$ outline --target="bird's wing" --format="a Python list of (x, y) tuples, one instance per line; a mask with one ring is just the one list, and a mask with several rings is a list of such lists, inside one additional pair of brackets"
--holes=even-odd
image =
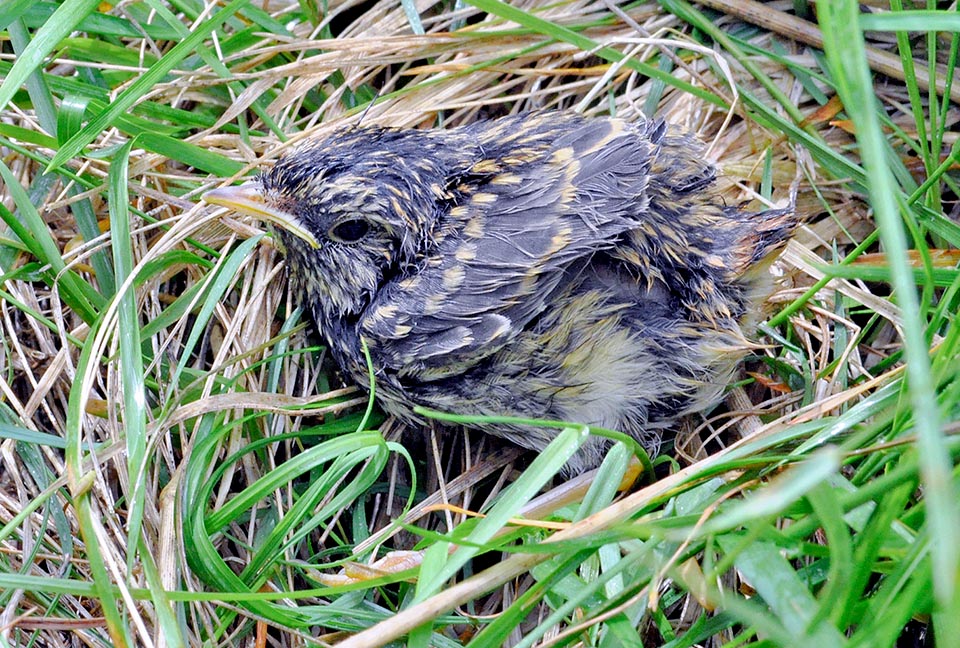
[(497, 158), (480, 161), (472, 167), (477, 176), (460, 184), (462, 200), (449, 211), (434, 234), (435, 247), (423, 258), (419, 266), (406, 276), (383, 287), (361, 323), (361, 334), (365, 337), (378, 364), (428, 380), (456, 374), (500, 349), (543, 311), (547, 304), (583, 270), (597, 251), (612, 248), (623, 231), (636, 228), (647, 207), (645, 193), (650, 167), (664, 133), (663, 123), (629, 124), (616, 120), (579, 120), (559, 134), (541, 133), (514, 136), (514, 142), (486, 147), (489, 155), (498, 150)]

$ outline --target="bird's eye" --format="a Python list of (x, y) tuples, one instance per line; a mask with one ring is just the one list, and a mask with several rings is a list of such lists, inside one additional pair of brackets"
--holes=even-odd
[(359, 219), (352, 219), (341, 222), (334, 226), (329, 231), (329, 237), (336, 241), (346, 243), (352, 243), (358, 241), (366, 235), (369, 230), (369, 225), (367, 221)]

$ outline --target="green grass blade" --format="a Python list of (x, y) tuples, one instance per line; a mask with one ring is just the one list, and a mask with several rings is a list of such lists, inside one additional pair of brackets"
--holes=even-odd
[(876, 114), (876, 98), (872, 90), (872, 77), (866, 62), (858, 5), (853, 0), (819, 1), (818, 11), (825, 40), (825, 50), (837, 83), (837, 88), (852, 121), (857, 124), (857, 138), (868, 175), (871, 202), (874, 208), (891, 273), (891, 278), (903, 315), (904, 352), (909, 383), (908, 392), (918, 435), (917, 446), (925, 486), (928, 533), (935, 539), (932, 545), (934, 590), (938, 605), (934, 620), (938, 640), (947, 641), (942, 645), (960, 645), (960, 556), (955, 549), (960, 543), (960, 515), (952, 482), (950, 456), (944, 439), (934, 385), (931, 378), (929, 352), (911, 269), (907, 261), (907, 243), (898, 214), (895, 183), (885, 159), (887, 149)]
[(78, 22), (95, 9), (100, 0), (65, 0), (34, 36), (27, 47), (17, 58), (10, 72), (0, 85), (0, 113), (4, 109), (20, 87), (35, 70), (43, 67), (45, 58), (61, 41), (73, 31)]
[(92, 367), (99, 359), (98, 335), (101, 329), (102, 319), (98, 319), (92, 326), (81, 350), (77, 366), (77, 379), (72, 385), (69, 396), (65, 434), (67, 442), (65, 457), (68, 486), (72, 499), (71, 505), (75, 513), (90, 565), (93, 580), (94, 596), (98, 601), (113, 643), (120, 648), (132, 648), (133, 644), (128, 625), (119, 607), (120, 600), (102, 552), (101, 534), (106, 532), (100, 522), (100, 511), (90, 493), (96, 479), (94, 471), (87, 466), (86, 442), (85, 407), (92, 389), (91, 380), (96, 371)]
[(5, 29), (30, 9), (34, 4), (34, 0), (3, 0), (0, 4), (0, 31)]
[[(188, 37), (180, 41), (155, 64), (118, 96), (105, 110), (95, 117), (78, 133), (69, 140), (57, 153), (49, 163), (47, 171), (56, 169), (75, 156), (88, 144), (104, 130), (112, 125), (115, 120), (129, 109), (158, 82), (186, 57), (192, 54), (208, 35), (226, 20), (245, 6), (250, 0), (233, 0), (223, 8), (197, 27)], [(85, 0), (95, 5), (97, 0)]]
[[(465, 540), (475, 545), (481, 545), (487, 542), (514, 516), (522, 505), (538, 493), (547, 479), (558, 472), (583, 441), (584, 431), (577, 428), (566, 428), (558, 434), (545, 450), (538, 455), (531, 466), (517, 481), (513, 483), (501, 499), (478, 524)], [(451, 555), (447, 555), (447, 543), (437, 543), (429, 549), (418, 581), (417, 592), (414, 602), (421, 601), (437, 592), (447, 580), (451, 577), (472, 557), (480, 551), (475, 546), (461, 546)]]
[(37, 259), (51, 268), (47, 273), (47, 279), (51, 286), (60, 284), (62, 300), (88, 323), (93, 321), (105, 303), (103, 297), (71, 270), (67, 269), (59, 250), (46, 225), (17, 179), (0, 159), (0, 176), (18, 208), (19, 219), (5, 210), (0, 210), (0, 215), (14, 233)]
[(862, 13), (859, 17), (859, 23), (862, 30), (867, 31), (917, 32), (960, 32), (960, 15), (955, 11), (921, 10), (901, 10), (892, 12)]
[[(498, 0), (468, 0), (470, 4), (489, 13), (517, 23), (534, 31), (562, 42), (566, 42), (611, 62), (620, 62), (625, 58), (623, 54), (611, 47), (603, 47), (595, 41), (573, 30), (541, 18)], [(667, 84), (722, 108), (727, 108), (726, 102), (712, 93), (680, 79), (661, 69), (633, 59), (624, 62), (624, 66), (650, 78), (660, 80)]]
[(114, 273), (121, 286), (121, 291), (117, 296), (117, 331), (120, 351), (119, 360), (123, 403), (122, 418), (126, 444), (130, 490), (127, 526), (127, 569), (132, 572), (137, 559), (145, 499), (145, 483), (148, 478), (148, 459), (146, 455), (146, 436), (147, 404), (139, 322), (133, 276), (134, 262), (131, 241), (128, 204), (129, 200), (128, 189), (129, 155), (134, 143), (131, 139), (117, 151), (110, 168), (109, 178), (109, 209), (114, 267)]
[[(59, 110), (46, 82), (46, 77), (39, 68), (27, 78), (26, 87), (38, 116), (41, 126), (48, 132), (57, 136), (58, 140), (62, 141), (78, 127), (88, 100), (78, 96), (68, 96), (61, 101)], [(71, 209), (78, 226), (86, 241), (91, 241), (99, 235), (98, 223), (89, 199), (85, 197), (73, 202)], [(96, 274), (99, 288), (102, 294), (113, 295), (115, 285), (112, 270), (104, 251), (96, 251), (90, 259)], [(29, 45), (29, 36), (18, 21), (10, 26), (11, 39), (16, 53), (21, 54)], [(81, 188), (72, 184), (69, 189), (70, 196), (76, 196), (82, 192)], [(47, 181), (52, 185), (53, 177), (39, 176), (37, 182)], [(67, 177), (63, 174), (65, 182)]]

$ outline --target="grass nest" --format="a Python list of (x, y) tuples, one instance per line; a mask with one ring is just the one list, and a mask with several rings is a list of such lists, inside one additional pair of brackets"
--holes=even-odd
[[(0, 641), (7, 646), (384, 646), (568, 646), (933, 645), (960, 645), (960, 520), (957, 460), (960, 279), (954, 71), (958, 52), (956, 13), (827, 3), (749, 2), (498, 2), (205, 2), (35, 3), (13, 0), (0, 23), (0, 329)], [(366, 124), (451, 127), (518, 111), (560, 109), (638, 119), (656, 115), (703, 138), (728, 204), (794, 205), (806, 222), (773, 268), (774, 288), (759, 319), (757, 345), (721, 407), (686, 421), (669, 451), (639, 472), (619, 446), (595, 474), (557, 481), (567, 435), (535, 459), (474, 432), (401, 429), (337, 374), (287, 282), (283, 258), (260, 225), (201, 204), (202, 192), (255, 171), (306, 139)]]

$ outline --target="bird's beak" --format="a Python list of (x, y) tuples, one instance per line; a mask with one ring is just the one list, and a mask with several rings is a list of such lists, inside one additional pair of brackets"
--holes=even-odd
[(215, 189), (203, 194), (202, 199), (207, 203), (226, 207), (241, 213), (251, 215), (258, 219), (272, 223), (307, 242), (314, 249), (320, 249), (320, 243), (312, 233), (307, 229), (297, 217), (285, 211), (279, 210), (268, 205), (257, 183), (247, 182), (238, 186), (224, 187)]

